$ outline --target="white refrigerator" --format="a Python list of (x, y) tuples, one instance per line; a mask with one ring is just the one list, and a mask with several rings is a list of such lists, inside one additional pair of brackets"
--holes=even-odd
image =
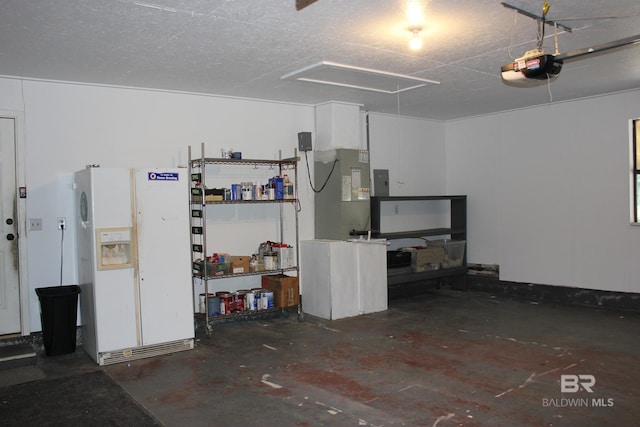
[(100, 365), (110, 364), (191, 349), (194, 344), (194, 319), (189, 230), (188, 174), (186, 169), (137, 169), (89, 167), (75, 173), (76, 216), (79, 280), (81, 289), (80, 304), (82, 331), (82, 347)]

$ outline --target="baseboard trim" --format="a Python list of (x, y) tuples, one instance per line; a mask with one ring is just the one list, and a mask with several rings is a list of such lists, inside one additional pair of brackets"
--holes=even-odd
[(493, 278), (469, 275), (466, 278), (466, 290), (491, 293), (497, 296), (515, 298), (538, 302), (547, 302), (616, 309), (640, 312), (640, 293), (619, 292), (568, 287), (505, 281)]

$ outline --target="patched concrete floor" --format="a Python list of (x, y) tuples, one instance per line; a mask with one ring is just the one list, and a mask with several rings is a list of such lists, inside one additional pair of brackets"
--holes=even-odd
[[(443, 290), (415, 297), (391, 301), (389, 311), (334, 321), (306, 316), (306, 322), (298, 322), (294, 314), (289, 319), (255, 320), (216, 325), (210, 337), (198, 335), (195, 350), (103, 367), (138, 403), (166, 426), (605, 426), (636, 426), (640, 417), (640, 313), (605, 309), (534, 303), (494, 298), (489, 294)], [(52, 357), (45, 372), (57, 362)], [(83, 361), (76, 369), (89, 369)]]
[(283, 426), (404, 426), (491, 425), (516, 426), (565, 425), (572, 426), (633, 425), (640, 419), (639, 314), (589, 308), (535, 304), (493, 298), (486, 294), (443, 291), (393, 302), (386, 312), (333, 321), (308, 317), (300, 324), (293, 315), (289, 320), (247, 321), (216, 326), (211, 337), (200, 336), (194, 351), (106, 367), (107, 372), (141, 404), (166, 425)]

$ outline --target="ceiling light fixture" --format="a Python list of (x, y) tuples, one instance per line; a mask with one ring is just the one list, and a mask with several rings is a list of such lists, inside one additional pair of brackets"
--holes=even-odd
[(409, 42), (409, 46), (412, 50), (416, 51), (422, 48), (423, 43), (420, 34), (421, 29), (423, 28), (414, 26), (415, 27), (411, 27), (408, 29), (412, 32), (412, 36)]
[(422, 24), (424, 21), (424, 16), (423, 12), (425, 7), (422, 0), (408, 0), (407, 3), (406, 15), (410, 25), (414, 26)]
[(408, 23), (408, 29), (412, 34), (409, 43), (410, 49), (416, 51), (421, 49), (423, 45), (421, 35), (425, 22), (424, 16), (425, 4), (425, 0), (407, 0), (406, 7), (406, 15)]

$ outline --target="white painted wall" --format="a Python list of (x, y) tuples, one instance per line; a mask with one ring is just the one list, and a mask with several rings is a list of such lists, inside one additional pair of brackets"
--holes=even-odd
[[(31, 331), (40, 331), (39, 305), (34, 289), (60, 284), (60, 258), (61, 232), (56, 229), (56, 217), (67, 217), (67, 228), (63, 245), (64, 255), (63, 284), (77, 284), (75, 257), (75, 211), (72, 185), (73, 172), (95, 162), (105, 167), (173, 167), (187, 164), (187, 146), (194, 145), (199, 156), (201, 141), (206, 143), (208, 157), (218, 157), (222, 147), (232, 147), (246, 158), (278, 159), (278, 150), (282, 150), (283, 157), (290, 157), (297, 146), (297, 132), (314, 130), (314, 107), (307, 106), (155, 91), (0, 78), (0, 109), (24, 111), (26, 132), (27, 218), (43, 218), (43, 230), (28, 233), (28, 253)], [(313, 194), (306, 181), (304, 165), (300, 163), (300, 179), (299, 194), (302, 210), (300, 214), (300, 239), (313, 239)], [(218, 240), (237, 241), (237, 233), (227, 228)], [(285, 227), (293, 227), (292, 218), (288, 218)], [(251, 253), (253, 244), (245, 252)]]
[[(390, 195), (468, 194), (468, 261), (500, 264), (502, 280), (632, 292), (640, 292), (640, 264), (634, 261), (640, 250), (640, 227), (629, 226), (629, 119), (640, 117), (640, 91), (626, 93), (445, 123), (379, 114), (369, 114), (369, 128), (371, 169), (390, 169)], [(60, 280), (60, 232), (54, 227), (57, 216), (67, 217), (68, 230), (65, 234), (63, 284), (76, 284), (75, 245), (72, 173), (90, 163), (116, 167), (173, 167), (187, 163), (187, 147), (206, 143), (208, 156), (217, 156), (223, 147), (232, 147), (246, 157), (277, 158), (280, 148), (286, 157), (297, 145), (297, 132), (315, 130), (315, 108), (306, 106), (187, 94), (0, 78), (0, 109), (25, 112), (27, 187), (27, 218), (43, 218), (43, 231), (28, 233), (28, 249), (31, 331), (40, 331), (39, 307), (34, 288), (56, 285)], [(313, 194), (306, 179), (306, 165), (299, 164), (300, 227), (300, 240), (313, 239)], [(234, 231), (223, 229), (221, 238), (235, 241)]]
[(394, 196), (421, 195), (441, 195), (447, 193), (446, 183), (445, 126), (443, 122), (373, 113), (369, 113), (369, 135), (371, 170), (378, 169), (389, 169), (389, 195)]
[(500, 276), (502, 280), (627, 292), (640, 292), (640, 265), (637, 260), (640, 249), (640, 227), (630, 226), (630, 143), (629, 120), (640, 117), (640, 90), (451, 122), (446, 123), (446, 176), (448, 193), (468, 194), (468, 261), (475, 263), (495, 263), (500, 265)]
[[(389, 173), (389, 196), (400, 196), (446, 195), (447, 191), (446, 185), (445, 126), (444, 122), (373, 113), (369, 113), (369, 135), (371, 170), (373, 175), (373, 169), (387, 169)], [(381, 227), (383, 232), (401, 231), (443, 227), (448, 227), (450, 223), (450, 204), (446, 202), (437, 204), (416, 202), (404, 203), (395, 210), (393, 205), (384, 203), (381, 210)], [(420, 239), (397, 239), (390, 241), (389, 249), (395, 249), (406, 246), (423, 245), (424, 241)]]
[(329, 102), (316, 106), (316, 137), (313, 146), (314, 151), (323, 151), (334, 150), (339, 148), (352, 149), (360, 149), (362, 140), (360, 119), (361, 117), (359, 104), (354, 104), (335, 102)]

